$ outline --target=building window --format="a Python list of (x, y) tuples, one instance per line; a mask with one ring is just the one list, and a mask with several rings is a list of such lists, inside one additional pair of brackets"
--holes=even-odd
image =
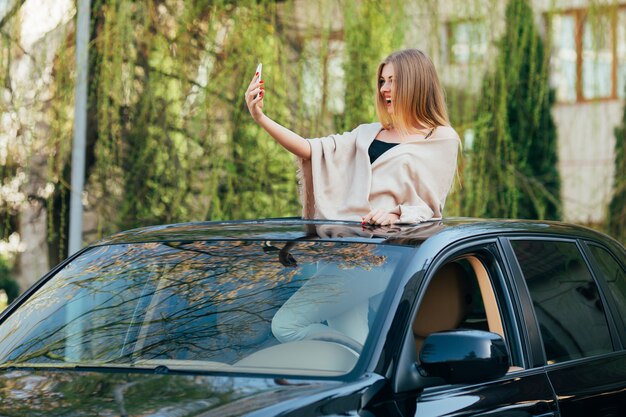
[(551, 81), (556, 90), (557, 100), (563, 103), (584, 102), (584, 101), (621, 98), (625, 96), (626, 80), (626, 8), (622, 7), (618, 9), (613, 8), (590, 11), (586, 10), (576, 10), (548, 16), (548, 26), (552, 40), (551, 61)]
[(448, 63), (452, 64), (463, 65), (480, 62), (485, 58), (487, 51), (487, 29), (484, 21), (472, 20), (464, 20), (462, 21), (448, 22), (447, 27), (447, 40), (448, 38), (447, 53)]
[(558, 101), (568, 102), (572, 102), (576, 101), (577, 56), (576, 47), (575, 15), (558, 15), (553, 17), (551, 29), (553, 46), (551, 60), (551, 72), (552, 84), (555, 88)]

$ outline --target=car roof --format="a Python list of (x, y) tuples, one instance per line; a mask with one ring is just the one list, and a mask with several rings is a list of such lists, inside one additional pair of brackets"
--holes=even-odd
[(573, 237), (605, 242), (613, 239), (594, 230), (582, 226), (551, 221), (511, 220), (463, 218), (451, 218), (408, 225), (397, 225), (385, 227), (363, 226), (359, 222), (319, 220), (305, 220), (298, 218), (276, 218), (272, 219), (225, 221), (193, 222), (144, 227), (121, 232), (99, 241), (95, 245), (166, 241), (205, 240), (325, 240), (370, 243), (381, 243), (410, 246), (418, 246), (426, 240), (436, 236), (436, 240), (449, 243), (471, 237), (500, 235), (504, 233), (508, 235), (525, 234)]

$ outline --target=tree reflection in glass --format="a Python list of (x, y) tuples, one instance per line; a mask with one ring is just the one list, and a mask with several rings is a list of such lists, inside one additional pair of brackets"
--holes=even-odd
[[(202, 361), (230, 364), (259, 350), (279, 343), (271, 334), (271, 320), (278, 310), (309, 278), (314, 277), (320, 264), (333, 264), (338, 271), (350, 271), (353, 277), (360, 270), (371, 272), (395, 267), (407, 248), (356, 243), (306, 242), (289, 243), (289, 264), (284, 263), (285, 252), (267, 250), (267, 241), (192, 241), (109, 245), (94, 248), (84, 253), (62, 269), (25, 302), (3, 324), (0, 339), (0, 362), (6, 365), (23, 363), (36, 364), (70, 363), (75, 364), (134, 364), (154, 360)], [(382, 288), (387, 286), (390, 276), (381, 272)], [(381, 297), (370, 303), (370, 310), (375, 313)], [(271, 242), (272, 247), (285, 247), (285, 242)]]

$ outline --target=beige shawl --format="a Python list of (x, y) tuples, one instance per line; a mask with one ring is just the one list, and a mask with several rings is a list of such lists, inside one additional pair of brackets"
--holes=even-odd
[(368, 154), (368, 148), (381, 129), (380, 122), (360, 126), (348, 133), (309, 140), (311, 147), (311, 160), (300, 160), (300, 171), (299, 175), (304, 218), (348, 220), (359, 221), (373, 209), (381, 209), (398, 214), (402, 223), (411, 223), (441, 218), (447, 194), (451, 187), (456, 170), (457, 153), (459, 145), (459, 137), (452, 127), (438, 127), (429, 138), (402, 143), (385, 152), (371, 165)]

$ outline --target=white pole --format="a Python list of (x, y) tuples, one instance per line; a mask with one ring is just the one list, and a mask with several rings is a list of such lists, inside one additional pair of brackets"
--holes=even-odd
[(82, 245), (83, 209), (82, 204), (82, 197), (84, 185), (85, 169), (85, 159), (87, 116), (88, 54), (88, 45), (90, 34), (90, 0), (78, 0), (76, 32), (76, 64), (77, 76), (75, 92), (75, 107), (74, 132), (71, 167), (70, 221), (69, 234), (68, 255), (71, 255), (81, 249)]
[[(75, 111), (71, 174), (70, 221), (68, 255), (72, 255), (82, 248), (82, 220), (83, 216), (82, 197), (84, 185), (87, 116), (88, 50), (90, 19), (90, 0), (78, 0), (76, 32), (76, 62), (77, 76), (75, 92)], [(65, 362), (80, 363), (83, 356), (83, 333), (84, 325), (81, 318), (86, 306), (84, 295), (79, 294), (79, 298), (71, 301), (66, 311)]]

